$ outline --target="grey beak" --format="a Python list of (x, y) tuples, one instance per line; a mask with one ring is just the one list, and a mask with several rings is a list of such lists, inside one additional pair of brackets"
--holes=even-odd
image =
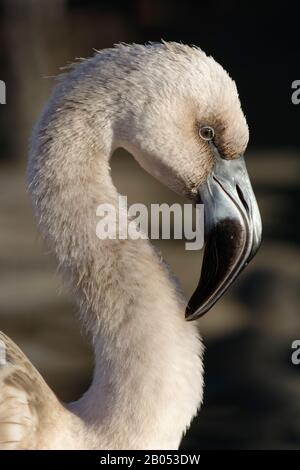
[(233, 160), (222, 159), (218, 153), (213, 169), (206, 181), (199, 189), (199, 197), (204, 206), (205, 234), (206, 241), (201, 274), (199, 283), (187, 306), (186, 313), (187, 320), (193, 320), (202, 316), (214, 305), (256, 253), (260, 245), (262, 228), (260, 214), (247, 171), (243, 156)]

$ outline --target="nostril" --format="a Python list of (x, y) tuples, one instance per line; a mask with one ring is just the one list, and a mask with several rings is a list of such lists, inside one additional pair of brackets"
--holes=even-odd
[(240, 200), (241, 200), (242, 203), (247, 213), (249, 213), (249, 207), (245, 199), (242, 191), (238, 184), (236, 184), (236, 190)]

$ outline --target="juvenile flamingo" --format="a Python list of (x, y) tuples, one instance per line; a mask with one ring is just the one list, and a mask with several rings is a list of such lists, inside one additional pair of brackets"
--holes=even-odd
[[(40, 229), (57, 256), (60, 267), (70, 282), (80, 308), (80, 318), (92, 340), (95, 356), (95, 368), (91, 386), (78, 401), (68, 404), (61, 403), (30, 362), (12, 341), (2, 333), (0, 337), (6, 349), (6, 363), (0, 364), (0, 449), (177, 449), (183, 435), (202, 403), (203, 383), (202, 345), (195, 323), (187, 320), (196, 319), (212, 307), (257, 250), (261, 234), (260, 216), (243, 159), (248, 140), (248, 128), (241, 108), (235, 83), (218, 63), (198, 48), (175, 43), (161, 43), (146, 45), (122, 45), (102, 51), (76, 65), (60, 79), (33, 133), (28, 172), (29, 188)], [(129, 151), (146, 170), (169, 187), (193, 201), (202, 200), (205, 205), (206, 245), (200, 282), (187, 307), (166, 267), (148, 240), (99, 240), (96, 236), (96, 207), (102, 203), (118, 204), (118, 193), (111, 180), (109, 160), (115, 149), (121, 147)]]

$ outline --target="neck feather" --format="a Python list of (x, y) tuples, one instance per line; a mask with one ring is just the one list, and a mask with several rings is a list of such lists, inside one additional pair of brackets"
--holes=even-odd
[(184, 321), (184, 305), (174, 286), (164, 265), (147, 240), (99, 240), (96, 236), (96, 208), (101, 203), (117, 204), (118, 194), (112, 182), (109, 169), (109, 159), (114, 147), (109, 113), (102, 110), (101, 118), (96, 118), (87, 111), (88, 106), (53, 98), (38, 124), (34, 134), (30, 158), (29, 173), (30, 190), (42, 232), (55, 250), (60, 266), (67, 276), (79, 302), (81, 319), (93, 340), (96, 366), (91, 387), (79, 401), (71, 405), (72, 411), (81, 416), (86, 425), (92, 427), (103, 448), (176, 448), (185, 429), (195, 414), (202, 396), (201, 346), (194, 325)]

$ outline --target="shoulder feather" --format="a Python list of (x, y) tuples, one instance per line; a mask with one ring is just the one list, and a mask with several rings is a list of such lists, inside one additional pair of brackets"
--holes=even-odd
[(0, 331), (0, 449), (33, 449), (38, 447), (38, 442), (41, 426), (46, 417), (49, 406), (55, 407), (59, 404), (57, 399), (41, 376), (28, 359), (12, 340)]

